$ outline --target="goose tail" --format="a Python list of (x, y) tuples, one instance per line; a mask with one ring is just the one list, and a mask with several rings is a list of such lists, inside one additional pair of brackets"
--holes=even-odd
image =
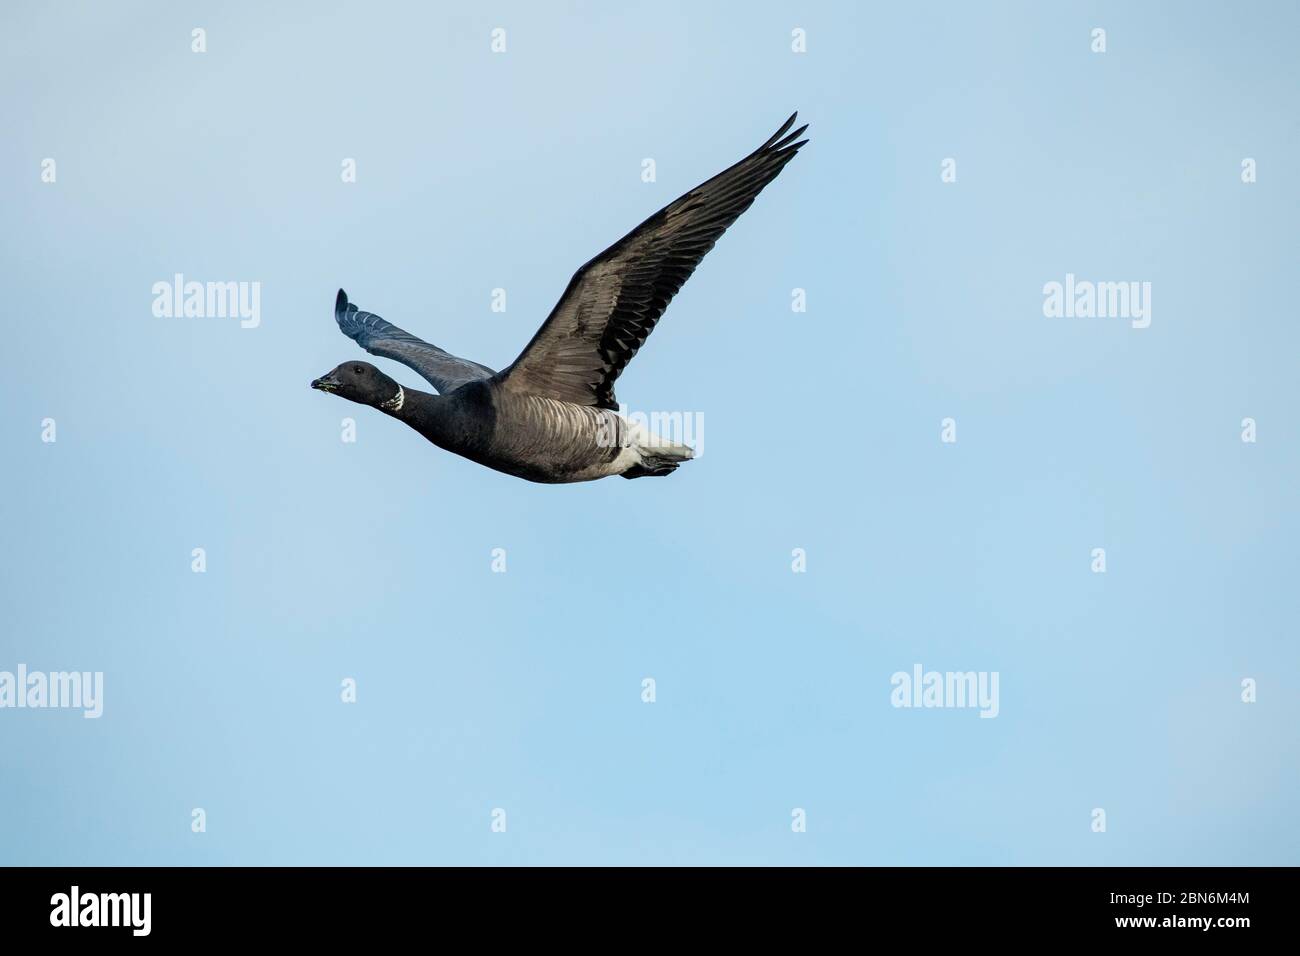
[(662, 439), (657, 436), (650, 436), (650, 441), (636, 445), (640, 461), (622, 473), (622, 477), (629, 479), (643, 477), (660, 477), (673, 473), (683, 462), (694, 458), (694, 450), (687, 445)]

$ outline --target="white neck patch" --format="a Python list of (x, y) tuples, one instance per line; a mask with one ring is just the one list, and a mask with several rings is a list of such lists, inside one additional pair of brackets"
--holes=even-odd
[(395, 396), (380, 403), (379, 407), (384, 410), (389, 411), (400, 411), (404, 404), (404, 389), (399, 385), (398, 391)]

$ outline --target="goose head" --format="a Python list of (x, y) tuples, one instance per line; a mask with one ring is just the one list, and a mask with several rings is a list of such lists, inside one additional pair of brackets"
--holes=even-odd
[(372, 364), (364, 362), (346, 362), (311, 382), (311, 388), (334, 394), (357, 403), (374, 407), (392, 408), (397, 407), (403, 395), (400, 385)]

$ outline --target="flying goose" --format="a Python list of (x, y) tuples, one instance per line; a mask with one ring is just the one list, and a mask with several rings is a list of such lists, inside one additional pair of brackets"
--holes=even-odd
[(338, 293), (334, 314), (340, 330), (369, 353), (403, 363), (424, 377), (440, 394), (407, 389), (368, 362), (344, 362), (310, 386), (377, 409), (408, 424), (435, 445), (493, 469), (538, 483), (582, 482), (619, 474), (625, 478), (668, 475), (694, 454), (688, 446), (664, 440), (618, 414), (613, 384), (654, 328), (669, 303), (717, 240), (808, 141), (798, 139), (807, 125), (791, 132), (797, 113), (755, 152), (657, 212), (575, 272), (559, 302), (515, 362), (501, 372), (453, 355), (352, 304), (343, 290)]

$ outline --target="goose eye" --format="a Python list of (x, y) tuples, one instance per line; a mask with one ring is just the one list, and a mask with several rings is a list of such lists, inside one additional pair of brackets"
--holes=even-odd
[(361, 366), (355, 366), (353, 372), (359, 375), (364, 373), (365, 369)]

